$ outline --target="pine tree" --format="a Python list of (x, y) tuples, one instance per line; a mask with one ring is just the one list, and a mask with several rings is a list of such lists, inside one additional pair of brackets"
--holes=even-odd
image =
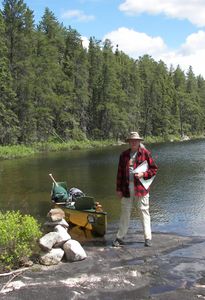
[(57, 136), (61, 140), (93, 138), (98, 139), (104, 139), (108, 138), (123, 139), (130, 130), (138, 130), (142, 136), (158, 136), (166, 138), (170, 135), (199, 134), (204, 132), (205, 122), (205, 82), (202, 76), (195, 77), (191, 66), (185, 76), (179, 65), (175, 70), (172, 66), (169, 71), (163, 61), (156, 62), (152, 57), (145, 55), (136, 60), (132, 59), (120, 50), (117, 44), (115, 48), (108, 39), (102, 43), (93, 37), (90, 41), (88, 51), (83, 48), (81, 36), (75, 29), (67, 28), (60, 24), (52, 12), (46, 8), (39, 25), (35, 28), (33, 13), (22, 0), (4, 0), (2, 14), (0, 18), (0, 129), (0, 144), (25, 143), (31, 143), (37, 141), (46, 141)]
[(88, 112), (88, 136), (93, 138), (99, 138), (100, 134), (100, 132), (97, 115), (97, 108), (99, 99), (98, 98), (98, 93), (100, 80), (102, 71), (103, 61), (103, 56), (100, 45), (101, 42), (92, 37), (89, 41), (88, 56), (88, 69), (89, 73), (88, 84), (89, 99)]
[(70, 89), (70, 97), (68, 103), (69, 104), (67, 112), (70, 116), (70, 121), (69, 128), (67, 131), (68, 137), (75, 139), (81, 139), (86, 138), (88, 130), (88, 110), (89, 102), (88, 79), (88, 58), (86, 50), (83, 47), (81, 38), (78, 32), (69, 27), (66, 37), (66, 43), (64, 57), (64, 67), (63, 69), (69, 83)]
[(97, 111), (97, 127), (101, 136), (100, 137), (104, 139), (107, 138), (117, 138), (119, 133), (121, 129), (119, 129), (120, 124), (123, 124), (121, 119), (123, 110), (123, 107), (121, 107), (121, 99), (123, 98), (124, 94), (121, 87), (120, 81), (117, 75), (117, 62), (112, 51), (113, 48), (110, 41), (106, 40), (103, 47), (103, 62), (101, 75), (99, 79), (98, 102), (96, 107)]
[(174, 87), (170, 79), (166, 65), (161, 61), (156, 65), (154, 73), (155, 80), (153, 82), (151, 98), (152, 100), (152, 135), (164, 137), (166, 139), (169, 135), (174, 133), (172, 126), (173, 118), (171, 118), (171, 111), (174, 92)]
[(32, 88), (33, 90), (32, 82), (33, 78), (32, 61), (32, 56), (34, 49), (34, 39), (33, 41), (34, 27), (33, 14), (31, 10), (29, 10), (23, 0), (3, 0), (3, 17), (5, 25), (5, 35), (8, 52), (9, 65), (13, 81), (13, 88), (16, 94), (16, 102), (14, 106), (14, 111), (17, 115), (21, 126), (21, 133), (19, 139), (20, 142), (24, 142), (26, 143), (35, 140), (35, 118), (34, 109), (32, 101)]
[(15, 94), (12, 88), (12, 80), (9, 68), (9, 65), (7, 57), (7, 49), (5, 41), (5, 28), (1, 12), (0, 15), (0, 120), (1, 118), (0, 127), (0, 144), (2, 145), (15, 144), (17, 141), (19, 133), (19, 125), (18, 118), (12, 110), (15, 99)]
[(142, 133), (144, 137), (151, 135), (153, 126), (152, 121), (152, 110), (153, 102), (152, 95), (154, 83), (156, 78), (155, 77), (155, 73), (156, 63), (150, 56), (146, 55), (145, 55), (139, 59), (137, 63), (140, 76), (142, 89), (140, 103), (140, 126)]
[(66, 108), (66, 100), (64, 97), (68, 90), (67, 85), (65, 82), (65, 76), (63, 72), (63, 56), (65, 49), (65, 41), (66, 29), (61, 25), (59, 23), (53, 13), (47, 8), (46, 9), (37, 29), (37, 42), (35, 60), (35, 84), (37, 88), (34, 94), (34, 102), (37, 108), (37, 122), (38, 140), (47, 140), (50, 136), (55, 137), (57, 133), (62, 139), (66, 138), (64, 133), (66, 129), (62, 124), (62, 117)]
[(194, 74), (191, 65), (187, 73), (186, 85), (187, 99), (187, 121), (190, 125), (190, 130), (191, 134), (197, 134), (203, 130), (202, 119), (203, 121), (203, 112), (200, 108), (200, 97), (198, 93), (197, 80)]
[(186, 83), (186, 78), (184, 73), (181, 69), (178, 65), (173, 75), (173, 79), (176, 92), (176, 100), (178, 105), (179, 111), (180, 132), (180, 135), (183, 136), (183, 135), (188, 133), (190, 129), (190, 126), (188, 122), (187, 121), (187, 102)]
[(125, 54), (117, 48), (115, 52), (116, 60), (116, 67), (117, 77), (120, 83), (120, 87), (118, 99), (118, 110), (120, 115), (117, 126), (118, 126), (119, 138), (124, 139), (128, 131), (132, 131), (135, 130), (140, 131), (140, 107), (141, 87), (141, 83), (138, 70), (136, 64), (135, 60), (131, 59)]
[(197, 76), (197, 84), (199, 99), (199, 108), (201, 111), (202, 116), (201, 121), (201, 132), (204, 132), (205, 126), (205, 81), (203, 77), (201, 76)]

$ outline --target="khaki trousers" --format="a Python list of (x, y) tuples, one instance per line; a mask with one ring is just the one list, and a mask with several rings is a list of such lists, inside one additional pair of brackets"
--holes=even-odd
[(129, 189), (130, 187), (130, 197), (128, 198), (123, 197), (121, 200), (121, 215), (119, 224), (119, 228), (117, 234), (117, 238), (121, 238), (120, 239), (124, 238), (127, 233), (129, 227), (131, 212), (134, 204), (137, 208), (140, 215), (140, 218), (142, 223), (144, 234), (144, 238), (147, 239), (151, 240), (152, 239), (151, 228), (151, 223), (149, 211), (149, 192), (147, 195), (140, 197), (135, 196), (134, 193), (134, 185), (130, 183)]

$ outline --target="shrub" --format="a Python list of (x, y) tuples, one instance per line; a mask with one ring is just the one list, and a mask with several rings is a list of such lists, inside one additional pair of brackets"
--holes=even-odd
[(36, 241), (41, 235), (40, 226), (37, 222), (32, 216), (26, 215), (21, 215), (19, 211), (8, 211), (4, 213), (0, 211), (0, 261), (4, 268), (5, 269), (10, 269), (16, 267), (18, 267), (21, 260), (30, 257), (35, 249), (37, 245)]

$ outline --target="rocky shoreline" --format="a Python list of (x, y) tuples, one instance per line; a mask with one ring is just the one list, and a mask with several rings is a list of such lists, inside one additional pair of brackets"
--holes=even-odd
[[(15, 277), (0, 277), (0, 299), (7, 300), (19, 299), (23, 300), (42, 299), (106, 299), (139, 299), (144, 300), (148, 299), (161, 300), (182, 300), (205, 299), (205, 239), (202, 237), (188, 237), (165, 233), (153, 232), (153, 246), (150, 248), (144, 247), (144, 240), (141, 232), (129, 232), (128, 236), (126, 240), (126, 245), (120, 248), (112, 248), (112, 242), (114, 234), (111, 229), (104, 238), (91, 238), (85, 234), (83, 238), (81, 237), (80, 241), (87, 254), (86, 260), (69, 263), (61, 261), (58, 265), (52, 266), (44, 266), (36, 264), (27, 269), (20, 270)], [(72, 232), (76, 239), (78, 232)]]

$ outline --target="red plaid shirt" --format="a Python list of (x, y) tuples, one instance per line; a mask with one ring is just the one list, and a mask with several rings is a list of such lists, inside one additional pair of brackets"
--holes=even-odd
[[(131, 149), (127, 149), (127, 150), (121, 153), (118, 166), (117, 179), (116, 185), (117, 187), (117, 191), (123, 192), (122, 193), (124, 198), (125, 197), (130, 197), (129, 188), (129, 165), (130, 155)], [(144, 161), (147, 160), (149, 167), (149, 168), (144, 174), (144, 179), (148, 179), (156, 175), (158, 167), (151, 156), (151, 152), (144, 148), (140, 147), (139, 147), (136, 158), (135, 159), (134, 165), (134, 169)], [(149, 189), (146, 190), (139, 180), (135, 176), (134, 179), (134, 185), (135, 195), (138, 196), (145, 196), (148, 192), (149, 194)]]

